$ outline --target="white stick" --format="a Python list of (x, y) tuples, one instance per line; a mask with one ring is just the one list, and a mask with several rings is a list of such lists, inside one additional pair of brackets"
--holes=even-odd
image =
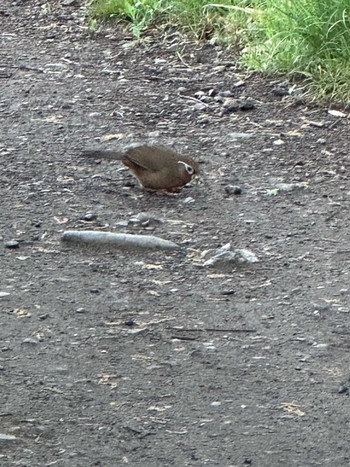
[(106, 232), (87, 230), (85, 231), (65, 231), (62, 237), (62, 241), (68, 243), (79, 245), (86, 245), (106, 247), (110, 248), (129, 249), (151, 249), (172, 250), (181, 248), (178, 244), (155, 236), (146, 235), (121, 234), (110, 232)]

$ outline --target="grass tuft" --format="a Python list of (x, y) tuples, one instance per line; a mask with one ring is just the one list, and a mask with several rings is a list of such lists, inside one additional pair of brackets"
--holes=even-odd
[(140, 37), (142, 32), (154, 24), (159, 16), (164, 13), (166, 9), (164, 5), (166, 2), (163, 0), (140, 0), (136, 1), (132, 0), (94, 0), (92, 7), (92, 16), (95, 18), (116, 21), (123, 21), (130, 24), (130, 28), (135, 37)]
[(304, 76), (317, 98), (341, 100), (345, 102), (349, 101), (350, 95), (350, 83), (348, 79), (350, 75), (350, 22), (349, 18), (350, 6), (348, 0), (267, 0), (258, 2), (260, 7), (254, 15), (254, 20), (248, 33), (249, 40), (243, 55), (243, 62), (250, 68), (272, 73), (281, 72)]
[(214, 43), (239, 44), (242, 51), (241, 60), (246, 67), (268, 73), (286, 73), (292, 76), (303, 76), (314, 96), (320, 99), (350, 102), (350, 0), (222, 0), (217, 2), (205, 0), (93, 0), (91, 25), (98, 19), (111, 19), (128, 22), (135, 37), (140, 37), (146, 29), (162, 24), (169, 24), (193, 35), (199, 40), (208, 40)]

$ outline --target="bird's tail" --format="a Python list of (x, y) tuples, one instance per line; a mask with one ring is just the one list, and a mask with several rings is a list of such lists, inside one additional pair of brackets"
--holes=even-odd
[(87, 149), (82, 151), (82, 155), (83, 157), (99, 159), (121, 160), (123, 157), (123, 153), (115, 150), (90, 149)]

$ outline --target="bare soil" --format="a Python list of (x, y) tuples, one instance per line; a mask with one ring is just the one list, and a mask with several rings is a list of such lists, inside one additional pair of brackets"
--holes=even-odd
[[(0, 8), (1, 33), (0, 68), (1, 181), (0, 384), (0, 466), (243, 466), (350, 466), (350, 307), (349, 120), (302, 100), (296, 92), (290, 94), (283, 77), (269, 79), (240, 70), (232, 53), (217, 46), (195, 43), (170, 30), (153, 33), (140, 42), (111, 27), (92, 35), (88, 31), (84, 8), (76, 2), (2, 0)], [(143, 192), (121, 163), (88, 161), (79, 156), (81, 149), (92, 146), (114, 147), (132, 142), (153, 140), (171, 145), (201, 161), (203, 177), (172, 198)], [(63, 231), (73, 229), (152, 234), (181, 244), (181, 252), (124, 251), (70, 247), (61, 243)], [(202, 251), (229, 243), (235, 248), (247, 248), (258, 256), (260, 262), (223, 271), (203, 266)], [(130, 217), (144, 211), (164, 222), (132, 223)], [(240, 186), (242, 193), (235, 196), (233, 186)]]

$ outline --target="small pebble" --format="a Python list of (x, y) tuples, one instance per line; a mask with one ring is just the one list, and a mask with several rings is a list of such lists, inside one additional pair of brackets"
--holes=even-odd
[(210, 119), (205, 115), (199, 115), (197, 119), (197, 122), (203, 124), (209, 123), (210, 121)]
[(226, 108), (233, 108), (236, 110), (238, 110), (240, 106), (240, 104), (238, 100), (233, 98), (227, 98), (224, 100), (223, 107)]
[(338, 389), (338, 393), (341, 394), (350, 394), (350, 386), (347, 384), (341, 384)]
[(126, 227), (130, 224), (129, 223), (128, 221), (118, 221), (120, 222), (116, 222), (114, 225), (118, 227)]
[(203, 111), (207, 109), (207, 106), (204, 104), (198, 103), (194, 105), (194, 110), (197, 111)]
[(47, 313), (45, 314), (43, 314), (39, 316), (39, 319), (42, 320), (47, 320), (45, 319), (49, 318), (49, 314)]
[(183, 204), (190, 204), (195, 202), (195, 199), (192, 197), (187, 197), (183, 200)]
[(78, 0), (63, 0), (62, 4), (65, 6), (80, 6)]
[(137, 324), (134, 320), (130, 319), (128, 321), (127, 319), (124, 323), (125, 326), (131, 327), (136, 325)]
[(131, 216), (128, 222), (130, 224), (139, 224), (143, 226), (147, 226), (155, 224), (159, 224), (164, 223), (164, 219), (161, 218), (149, 213), (145, 212), (141, 212), (137, 214), (132, 216)]
[(235, 290), (231, 289), (229, 290), (225, 290), (221, 292), (221, 295), (231, 295), (235, 294)]
[(289, 93), (289, 91), (287, 87), (276, 87), (272, 89), (272, 93), (275, 95), (279, 97), (283, 97), (288, 95)]
[(15, 249), (19, 248), (19, 242), (14, 240), (10, 240), (12, 241), (8, 241), (4, 243), (4, 246), (9, 249)]
[(1, 298), (5, 298), (11, 295), (9, 294), (11, 293), (5, 292), (4, 292), (0, 291), (0, 300)]
[(82, 217), (79, 219), (90, 222), (96, 220), (97, 218), (97, 214), (92, 213), (88, 212), (90, 213), (87, 213)]
[(205, 103), (209, 104), (208, 103), (212, 102), (212, 98), (208, 96), (204, 96), (200, 98), (201, 102)]
[(241, 87), (245, 85), (245, 82), (242, 80), (237, 81), (235, 84), (234, 82), (234, 87), (237, 87), (235, 88)]
[(23, 340), (22, 343), (25, 344), (37, 345), (40, 342), (36, 339), (32, 338), (27, 338)]
[(212, 69), (213, 72), (216, 73), (221, 73), (225, 71), (226, 70), (226, 66), (224, 65), (220, 65), (218, 66), (217, 66), (213, 68)]
[(225, 192), (229, 195), (240, 195), (242, 194), (242, 190), (241, 187), (233, 185), (228, 185), (226, 186), (225, 187)]
[(232, 97), (233, 95), (233, 93), (229, 90), (225, 90), (227, 91), (222, 91), (220, 94), (220, 96), (227, 97)]
[(225, 101), (225, 97), (221, 95), (218, 95), (214, 97), (214, 101), (219, 103), (223, 103)]
[(255, 108), (255, 104), (252, 102), (250, 101), (246, 101), (248, 102), (245, 102), (241, 105), (240, 110), (244, 111), (253, 110)]

